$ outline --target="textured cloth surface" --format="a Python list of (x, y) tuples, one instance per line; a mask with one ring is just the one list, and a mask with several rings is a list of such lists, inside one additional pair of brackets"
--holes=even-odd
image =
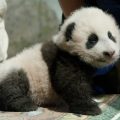
[(28, 112), (10, 112), (12, 113), (8, 112), (1, 112), (0, 115), (0, 120), (120, 120), (120, 95), (110, 95), (112, 96), (108, 96), (100, 97), (99, 102), (100, 100), (100, 105), (99, 105), (102, 109), (103, 113), (101, 115), (95, 116), (91, 117), (93, 116), (77, 115), (64, 112), (65, 110), (62, 111), (62, 112), (57, 112), (61, 110), (54, 109), (55, 110), (51, 109), (44, 108), (40, 108), (36, 111)]

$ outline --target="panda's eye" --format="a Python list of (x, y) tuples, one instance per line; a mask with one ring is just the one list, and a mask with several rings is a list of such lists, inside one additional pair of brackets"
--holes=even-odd
[(116, 41), (111, 32), (109, 31), (108, 30), (108, 34), (109, 40), (110, 38), (113, 42), (117, 42)]
[(95, 45), (98, 41), (98, 36), (94, 33), (93, 33), (88, 36), (88, 40), (86, 44), (87, 49), (90, 49), (95, 46)]

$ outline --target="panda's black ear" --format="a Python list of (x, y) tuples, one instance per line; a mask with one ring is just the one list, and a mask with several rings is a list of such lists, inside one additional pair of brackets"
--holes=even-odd
[(75, 28), (75, 23), (73, 22), (74, 23), (70, 23), (67, 27), (65, 32), (65, 36), (67, 42), (68, 41), (72, 39), (72, 35), (73, 31)]

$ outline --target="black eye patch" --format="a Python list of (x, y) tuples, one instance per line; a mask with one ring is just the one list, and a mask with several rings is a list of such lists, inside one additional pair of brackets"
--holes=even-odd
[(75, 23), (74, 22), (70, 24), (69, 24), (66, 29), (65, 34), (66, 41), (68, 41), (72, 39), (72, 33), (75, 28)]
[(109, 39), (110, 39), (114, 42), (116, 43), (116, 41), (111, 32), (109, 31), (108, 30), (108, 35)]
[(93, 33), (88, 36), (88, 40), (86, 44), (86, 48), (89, 49), (93, 48), (95, 46), (98, 41), (98, 36), (94, 33)]

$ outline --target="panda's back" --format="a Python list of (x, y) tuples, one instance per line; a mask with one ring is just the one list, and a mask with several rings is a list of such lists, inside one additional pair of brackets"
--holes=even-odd
[(43, 57), (42, 51), (43, 47), (43, 44), (38, 44), (30, 48), (25, 50), (21, 53), (17, 55), (17, 56), (10, 59), (6, 61), (2, 64), (0, 66), (0, 73), (2, 77), (0, 78), (0, 82), (1, 81), (5, 80), (8, 75), (12, 75), (10, 74), (14, 71), (20, 71), (22, 70), (26, 75), (28, 80), (29, 86), (29, 92), (28, 92), (30, 96), (35, 103), (39, 105), (42, 104), (51, 104), (55, 102), (58, 97), (57, 96), (51, 85), (50, 77), (49, 72), (48, 66)]

